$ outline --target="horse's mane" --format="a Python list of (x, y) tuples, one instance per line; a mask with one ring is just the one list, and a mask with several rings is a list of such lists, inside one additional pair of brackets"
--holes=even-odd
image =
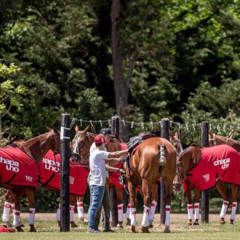
[(197, 142), (193, 143), (189, 146), (199, 147), (202, 148), (202, 146)]

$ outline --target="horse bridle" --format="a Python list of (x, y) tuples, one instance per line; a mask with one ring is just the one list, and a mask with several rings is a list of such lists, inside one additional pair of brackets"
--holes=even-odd
[(179, 173), (180, 180), (183, 184), (184, 180), (185, 182), (187, 181), (186, 172), (184, 170), (184, 165), (182, 160), (181, 162), (181, 156), (180, 156), (177, 163), (178, 175)]
[[(79, 134), (78, 132), (74, 138), (74, 143), (74, 144), (72, 152), (75, 155), (77, 155), (77, 157), (80, 161), (81, 159), (81, 153), (85, 145), (86, 141), (90, 142), (89, 135), (88, 133), (83, 133), (79, 132)], [(84, 137), (84, 141), (82, 142), (83, 144), (82, 143), (81, 147), (78, 152), (76, 151), (79, 139), (81, 136)], [(75, 140), (75, 138), (76, 138), (78, 139)], [(89, 156), (89, 153), (88, 154)]]

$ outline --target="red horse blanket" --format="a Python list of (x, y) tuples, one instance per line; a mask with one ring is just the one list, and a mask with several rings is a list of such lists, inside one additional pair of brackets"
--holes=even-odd
[(37, 163), (20, 149), (18, 147), (8, 146), (5, 148), (1, 148), (0, 151), (0, 182), (3, 183), (7, 183), (12, 185), (23, 186), (33, 187), (38, 188), (38, 183), (37, 185), (38, 177), (38, 171), (39, 171)]
[[(60, 176), (58, 172), (58, 169), (60, 172), (60, 154), (56, 154), (56, 165), (55, 163), (54, 156), (52, 151), (49, 151), (42, 160), (39, 165), (40, 167), (40, 182), (48, 188), (56, 191), (60, 191)], [(70, 174), (69, 172), (70, 193), (79, 196), (81, 196), (85, 194), (87, 186), (87, 181), (88, 171), (79, 163), (74, 163), (70, 161)], [(57, 163), (57, 168), (56, 166)]]
[(202, 157), (197, 166), (187, 173), (187, 178), (192, 185), (202, 191), (215, 186), (216, 182), (218, 181), (240, 185), (240, 156), (238, 152), (230, 146), (226, 145), (221, 145), (217, 146), (205, 148), (202, 148)]
[[(119, 180), (118, 180), (120, 176), (120, 174), (116, 172), (111, 172), (113, 173), (109, 173), (109, 178), (111, 179), (112, 183), (110, 183), (109, 187), (111, 187), (115, 186), (121, 189), (125, 188), (124, 187), (124, 186), (120, 184)], [(121, 150), (126, 150), (127, 148), (126, 144), (125, 143), (121, 143)], [(119, 168), (121, 167), (121, 163), (119, 164), (118, 164), (114, 167)]]

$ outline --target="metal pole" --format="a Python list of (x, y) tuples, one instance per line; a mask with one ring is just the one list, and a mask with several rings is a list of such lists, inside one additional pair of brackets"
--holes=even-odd
[[(206, 223), (210, 222), (209, 221), (209, 191), (207, 190), (203, 191), (202, 190), (201, 197), (201, 222)], [(201, 138), (202, 146), (204, 147), (208, 147), (209, 145), (208, 135), (209, 123), (205, 121), (206, 122), (202, 122), (201, 127)]]
[[(161, 177), (160, 190), (160, 222), (161, 224), (165, 224), (165, 198), (166, 194), (165, 191), (165, 187), (163, 179)], [(161, 137), (166, 139), (169, 140), (170, 140), (170, 123), (169, 119), (165, 118), (164, 117), (161, 121)]]
[(61, 208), (60, 212), (61, 216), (61, 223), (60, 230), (61, 232), (65, 232), (70, 231), (70, 227), (69, 222), (70, 222), (69, 209), (69, 156), (70, 150), (69, 146), (70, 138), (70, 115), (68, 114), (62, 114), (61, 119), (61, 132), (60, 136), (61, 156), (61, 162), (60, 169), (61, 167), (60, 173), (61, 171), (60, 180), (60, 202)]
[[(111, 187), (109, 190), (110, 196), (111, 201), (110, 201), (112, 216), (112, 227), (116, 227), (118, 223), (118, 215), (117, 200), (115, 187)], [(111, 118), (111, 123), (112, 127), (111, 130), (111, 134), (114, 135), (115, 133), (119, 134), (119, 117), (117, 116), (115, 116)]]

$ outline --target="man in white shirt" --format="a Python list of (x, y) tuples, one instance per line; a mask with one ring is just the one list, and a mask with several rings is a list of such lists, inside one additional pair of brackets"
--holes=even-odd
[(99, 134), (94, 139), (95, 144), (97, 149), (90, 150), (90, 176), (89, 180), (90, 192), (90, 205), (88, 213), (89, 218), (88, 233), (99, 233), (99, 231), (95, 229), (95, 220), (97, 211), (101, 204), (104, 192), (105, 185), (106, 181), (106, 178), (108, 174), (106, 170), (105, 163), (117, 162), (121, 162), (121, 156), (128, 154), (128, 150), (126, 150), (115, 152), (110, 152), (104, 151), (105, 145), (105, 140), (104, 136)]

